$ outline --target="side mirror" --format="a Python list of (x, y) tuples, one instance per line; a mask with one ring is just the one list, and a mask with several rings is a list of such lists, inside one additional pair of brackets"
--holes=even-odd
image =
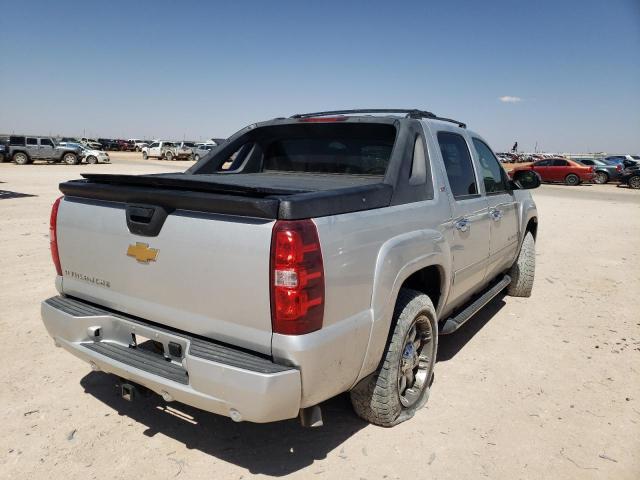
[(541, 179), (539, 175), (535, 172), (531, 170), (523, 170), (517, 171), (513, 174), (513, 183), (517, 189), (533, 189), (538, 188), (541, 184)]

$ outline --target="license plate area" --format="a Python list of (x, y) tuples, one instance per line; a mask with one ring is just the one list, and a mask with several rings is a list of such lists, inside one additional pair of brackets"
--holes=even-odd
[(138, 351), (146, 355), (153, 355), (153, 357), (178, 364), (183, 364), (188, 348), (189, 340), (183, 337), (164, 330), (136, 323), (120, 318), (109, 317), (99, 324), (95, 324), (87, 329), (87, 338), (96, 342), (105, 342), (118, 344), (125, 348)]
[(147, 352), (148, 353), (154, 355), (167, 361), (173, 361), (181, 364), (184, 357), (185, 345), (181, 342), (170, 338), (166, 338), (157, 333), (151, 338), (137, 331), (131, 332), (131, 341), (129, 344), (129, 348)]

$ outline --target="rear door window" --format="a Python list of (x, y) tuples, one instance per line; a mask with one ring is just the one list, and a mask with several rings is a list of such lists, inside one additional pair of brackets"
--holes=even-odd
[(38, 141), (37, 138), (31, 137), (27, 137), (26, 141), (27, 145), (34, 145), (34, 146), (38, 145)]
[(454, 199), (462, 198), (478, 194), (475, 173), (469, 149), (465, 140), (461, 135), (455, 133), (440, 131), (437, 136), (449, 183)]
[(568, 166), (569, 164), (566, 160), (558, 159), (554, 160), (553, 161), (553, 166), (560, 166), (565, 167), (563, 166)]

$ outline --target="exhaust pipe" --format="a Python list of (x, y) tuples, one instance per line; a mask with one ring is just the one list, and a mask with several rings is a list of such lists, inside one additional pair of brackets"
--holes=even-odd
[(319, 405), (313, 405), (315, 406), (300, 409), (299, 414), (300, 422), (303, 427), (309, 427), (314, 428), (323, 426), (323, 422), (322, 413), (321, 409)]

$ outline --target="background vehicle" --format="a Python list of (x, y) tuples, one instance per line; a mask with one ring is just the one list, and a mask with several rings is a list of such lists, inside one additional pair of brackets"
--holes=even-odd
[(217, 146), (212, 144), (207, 144), (199, 143), (194, 145), (193, 152), (193, 160), (198, 161), (199, 161), (201, 157), (202, 157), (208, 153), (213, 149)]
[(159, 158), (163, 159), (166, 152), (170, 149), (174, 148), (173, 142), (165, 141), (161, 140), (152, 142), (149, 146), (142, 148), (143, 159), (154, 158)]
[(607, 156), (604, 160), (610, 163), (616, 164), (620, 164), (624, 168), (632, 167), (640, 164), (640, 157), (636, 156), (628, 155), (616, 155), (612, 156)]
[(173, 142), (161, 140), (155, 141), (147, 147), (143, 147), (142, 151), (143, 155), (143, 159), (152, 158), (158, 158), (169, 161), (183, 159), (190, 159), (192, 154), (192, 149), (186, 144), (191, 144), (191, 142), (180, 142), (180, 147)]
[(128, 143), (133, 145), (135, 151), (141, 151), (143, 147), (150, 145), (145, 140), (135, 139), (128, 139), (127, 141)]
[(191, 159), (193, 156), (193, 150), (195, 146), (195, 142), (187, 141), (176, 141), (178, 142), (173, 142), (175, 147), (175, 154), (174, 159)]
[(135, 145), (131, 142), (121, 139), (116, 140), (120, 151), (135, 151)]
[(89, 164), (106, 163), (110, 163), (110, 159), (109, 154), (102, 150), (97, 150), (91, 149), (81, 144), (69, 143), (60, 143), (59, 146), (73, 147), (77, 147), (81, 149), (81, 162), (83, 159)]
[(636, 165), (627, 168), (623, 170), (620, 180), (622, 184), (627, 184), (631, 188), (636, 189), (640, 189), (640, 165)]
[(102, 148), (101, 149), (105, 151), (119, 151), (120, 147), (117, 141), (113, 139), (98, 138), (98, 142), (101, 144)]
[(79, 138), (71, 137), (60, 137), (62, 138), (58, 138), (57, 142), (60, 143), (67, 143), (82, 144), (82, 142)]
[(76, 146), (62, 146), (55, 143), (52, 138), (48, 137), (25, 136), (13, 135), (9, 137), (8, 155), (16, 164), (25, 165), (40, 160), (51, 162), (63, 162), (70, 165), (79, 164), (82, 150)]
[(86, 138), (85, 139), (84, 137), (80, 139), (80, 143), (90, 148), (95, 150), (99, 150), (103, 148), (100, 142), (99, 143), (96, 139)]
[[(531, 171), (517, 172), (511, 182), (484, 140), (461, 123), (418, 110), (320, 112), (259, 123), (242, 130), (186, 172), (138, 176), (86, 174), (84, 180), (61, 183), (62, 198), (55, 203), (51, 216), (52, 254), (58, 275), (56, 284), (63, 295), (43, 302), (42, 319), (56, 343), (103, 371), (125, 378), (129, 389), (137, 382), (171, 400), (177, 400), (242, 421), (267, 422), (300, 416), (304, 424), (320, 424), (318, 403), (349, 390), (356, 413), (371, 422), (388, 427), (410, 418), (427, 401), (436, 358), (438, 333), (453, 333), (493, 297), (505, 289), (510, 295), (528, 297), (533, 286), (537, 211), (530, 194), (522, 190), (540, 185), (539, 177)], [(161, 353), (150, 353), (144, 346), (145, 338), (154, 340)]]
[(537, 161), (530, 165), (514, 167), (513, 173), (520, 171), (531, 170), (537, 173), (544, 182), (562, 182), (570, 186), (576, 186), (583, 182), (589, 182), (593, 180), (594, 176), (594, 171), (593, 167), (583, 165), (575, 161), (562, 158), (551, 158)]
[(8, 150), (9, 136), (0, 136), (0, 163), (1, 163), (8, 159)]
[(611, 180), (617, 180), (620, 178), (623, 168), (620, 164), (611, 164), (602, 160), (592, 159), (573, 159), (583, 165), (593, 167), (595, 175), (593, 179), (594, 183), (600, 184), (604, 184)]

